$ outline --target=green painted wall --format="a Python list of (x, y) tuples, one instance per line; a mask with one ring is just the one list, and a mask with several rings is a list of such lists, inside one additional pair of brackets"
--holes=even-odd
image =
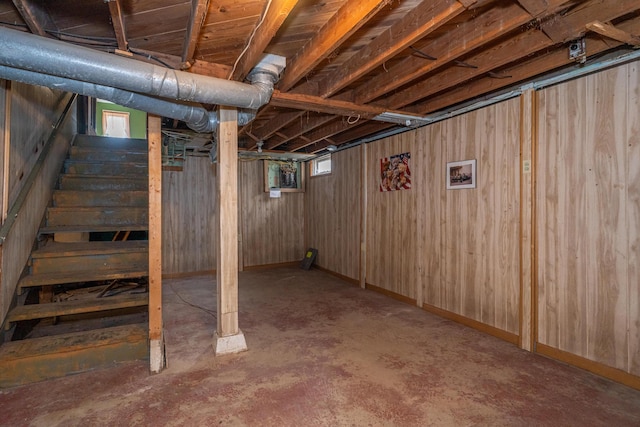
[(146, 139), (147, 117), (147, 113), (145, 112), (125, 107), (110, 103), (96, 101), (96, 135), (102, 135), (102, 116), (103, 110), (107, 110), (123, 112), (129, 112), (130, 126), (130, 133), (132, 138), (137, 138)]

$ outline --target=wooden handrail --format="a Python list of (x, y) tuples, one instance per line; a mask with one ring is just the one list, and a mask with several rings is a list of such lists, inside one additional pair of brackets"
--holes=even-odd
[(0, 229), (0, 246), (3, 245), (17, 217), (19, 212), (31, 189), (35, 180), (39, 173), (50, 150), (52, 143), (56, 136), (59, 128), (65, 119), (71, 107), (77, 98), (77, 93), (72, 95), (57, 121), (52, 126), (52, 130), (43, 147), (37, 160), (29, 174), (13, 205), (9, 211), (6, 220)]

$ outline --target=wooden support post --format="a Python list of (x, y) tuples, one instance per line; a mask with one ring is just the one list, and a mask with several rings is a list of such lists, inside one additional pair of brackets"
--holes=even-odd
[(217, 148), (218, 170), (217, 183), (218, 187), (216, 208), (218, 213), (217, 274), (217, 328), (214, 338), (215, 355), (235, 353), (247, 350), (245, 338), (238, 325), (238, 198), (237, 125), (237, 110), (233, 108), (220, 106), (219, 113), (218, 143)]
[(521, 184), (520, 229), (520, 321), (519, 347), (529, 351), (534, 351), (535, 309), (535, 269), (534, 262), (535, 250), (534, 205), (535, 177), (534, 173), (535, 165), (536, 115), (536, 93), (534, 89), (528, 89), (521, 94), (521, 102), (520, 179)]
[(148, 160), (149, 182), (149, 313), (149, 335), (150, 369), (152, 373), (159, 373), (166, 366), (163, 332), (162, 305), (162, 207), (162, 189), (161, 185), (162, 175), (162, 152), (161, 117), (148, 115)]
[(0, 136), (2, 139), (2, 143), (1, 147), (2, 151), (2, 208), (2, 212), (0, 222), (3, 224), (7, 217), (9, 206), (9, 182), (10, 168), (9, 161), (10, 157), (11, 115), (11, 81), (7, 80), (3, 80), (3, 84), (1, 89), (4, 101), (4, 106), (2, 118), (2, 133)]
[(359, 284), (362, 289), (366, 288), (367, 253), (367, 189), (368, 175), (367, 160), (367, 144), (361, 144), (361, 183), (360, 187), (361, 195), (361, 203), (360, 238), (360, 261)]

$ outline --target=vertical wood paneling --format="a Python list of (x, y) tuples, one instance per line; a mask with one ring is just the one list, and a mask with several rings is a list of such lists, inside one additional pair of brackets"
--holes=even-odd
[(268, 193), (264, 192), (263, 173), (263, 161), (257, 160), (240, 162), (242, 211), (243, 258), (245, 267), (291, 262), (301, 260), (304, 255), (304, 193), (283, 193), (281, 198), (270, 198)]
[(636, 63), (622, 66), (547, 89), (539, 93), (539, 161), (537, 191), (538, 289), (538, 342), (630, 373), (638, 374), (638, 326), (640, 319), (638, 308), (638, 284), (640, 280), (638, 268), (638, 182), (640, 171), (638, 144), (640, 105), (638, 94), (640, 89)]
[[(519, 332), (519, 205), (520, 101), (516, 99), (491, 106), (414, 131), (394, 136), (368, 145), (366, 159), (369, 170), (366, 186), (367, 196), (367, 282), (410, 298), (422, 297), (425, 303), (514, 334)], [(408, 151), (412, 153), (412, 189), (386, 193), (378, 192), (380, 158)], [(464, 190), (446, 190), (446, 162), (476, 158), (478, 167), (478, 188)]]
[(628, 265), (628, 294), (627, 309), (628, 313), (627, 326), (629, 330), (628, 348), (629, 366), (629, 373), (640, 376), (640, 241), (640, 108), (640, 65), (636, 62), (628, 65), (628, 103), (629, 107), (626, 112), (626, 120), (628, 132), (625, 143), (628, 147), (626, 168), (628, 172), (627, 187), (627, 230), (629, 238), (627, 243)]
[[(12, 206), (17, 196), (24, 184), (24, 181), (33, 167), (43, 146), (51, 131), (51, 126), (58, 118), (68, 99), (68, 94), (36, 86), (13, 83), (11, 94), (11, 143), (9, 181), (9, 206)], [(47, 126), (39, 126), (45, 122)]]
[(162, 261), (164, 274), (175, 274), (216, 270), (215, 242), (217, 238), (215, 209), (216, 187), (215, 167), (208, 158), (188, 156), (185, 161), (184, 170), (180, 172), (172, 171), (163, 171), (163, 212), (162, 216), (163, 232), (163, 256)]
[(361, 148), (339, 151), (332, 155), (332, 171), (329, 175), (310, 177), (307, 181), (306, 204), (305, 239), (307, 246), (318, 249), (317, 265), (355, 280), (359, 280), (360, 247), (361, 195)]
[[(4, 319), (14, 295), (16, 286), (30, 254), (46, 207), (51, 197), (52, 190), (76, 128), (76, 119), (72, 108), (58, 130), (47, 157), (42, 166), (2, 246), (0, 309), (0, 319)], [(29, 142), (21, 139), (33, 134), (39, 135), (46, 140), (51, 132), (51, 126), (59, 117), (70, 97), (41, 87), (30, 87), (17, 83), (12, 83), (12, 93), (17, 93), (19, 101), (17, 107), (12, 98), (11, 127), (11, 151), (17, 155), (10, 158), (12, 162), (18, 162), (20, 166), (10, 165), (11, 170), (21, 170), (24, 174), (24, 180), (14, 186), (13, 190), (20, 189), (35, 164), (35, 160), (26, 162), (17, 153), (25, 154), (24, 146), (32, 146)], [(30, 115), (29, 111), (39, 110), (38, 114)], [(33, 154), (29, 152), (30, 159)], [(25, 133), (25, 129), (31, 130)]]

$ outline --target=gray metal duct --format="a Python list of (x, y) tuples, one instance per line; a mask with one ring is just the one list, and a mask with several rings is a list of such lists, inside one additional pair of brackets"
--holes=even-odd
[(0, 65), (106, 86), (149, 95), (185, 101), (222, 105), (241, 108), (257, 109), (269, 101), (276, 81), (284, 68), (284, 58), (273, 55), (269, 55), (249, 73), (248, 78), (253, 84), (248, 84), (175, 70), (86, 48), (55, 40), (0, 27)]
[[(0, 77), (5, 79), (34, 85), (38, 85), (60, 90), (108, 100), (120, 105), (144, 111), (150, 113), (183, 121), (193, 130), (200, 133), (215, 132), (219, 123), (217, 111), (208, 111), (200, 106), (184, 104), (130, 92), (124, 90), (91, 83), (83, 82), (4, 66), (0, 66)], [(243, 126), (255, 118), (256, 112), (241, 110), (238, 113), (238, 125)]]

